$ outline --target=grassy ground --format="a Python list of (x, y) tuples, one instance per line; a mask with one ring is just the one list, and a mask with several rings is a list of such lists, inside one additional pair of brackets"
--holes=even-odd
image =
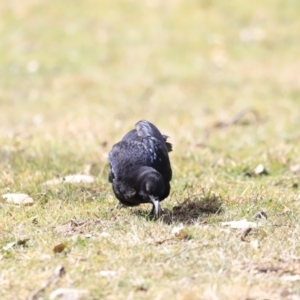
[[(300, 299), (300, 212), (299, 173), (292, 172), (290, 168), (300, 163), (299, 139), (300, 113), (300, 38), (300, 2), (296, 0), (230, 1), (200, 0), (152, 1), (38, 0), (3, 1), (0, 6), (0, 193), (20, 192), (29, 194), (36, 202), (31, 206), (18, 206), (0, 200), (0, 299), (29, 299), (51, 276), (58, 265), (65, 267), (65, 275), (49, 284), (35, 299), (48, 299), (53, 291), (59, 288), (71, 288), (90, 292), (71, 299), (228, 299), (233, 300)], [(117, 202), (107, 181), (107, 152), (140, 118), (151, 121), (170, 137), (174, 150), (170, 155), (174, 174), (171, 195), (162, 205), (173, 214), (156, 222), (147, 219), (150, 206), (110, 211)], [(254, 229), (245, 237), (241, 237), (242, 230), (224, 227), (221, 223), (246, 218), (251, 222), (254, 214), (262, 209), (269, 216), (259, 229)], [(97, 177), (94, 184), (60, 184), (48, 187), (41, 185), (47, 180), (76, 173), (90, 173)], [(66, 246), (61, 253), (54, 253), (53, 248), (61, 243)], [(257, 175), (253, 172), (260, 163), (266, 172)]]

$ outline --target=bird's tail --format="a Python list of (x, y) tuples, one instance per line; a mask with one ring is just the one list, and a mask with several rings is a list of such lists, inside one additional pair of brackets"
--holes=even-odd
[(161, 133), (155, 125), (145, 120), (141, 120), (135, 124), (136, 131), (138, 136), (143, 137), (153, 137), (165, 144), (168, 152), (171, 152), (172, 150), (172, 144), (168, 142), (167, 141), (168, 136), (164, 135), (161, 134)]
[(151, 136), (155, 137), (158, 135), (162, 136), (161, 135), (161, 134), (157, 128), (151, 123), (145, 120), (138, 121), (135, 125), (137, 132), (138, 136), (143, 137), (147, 137)]

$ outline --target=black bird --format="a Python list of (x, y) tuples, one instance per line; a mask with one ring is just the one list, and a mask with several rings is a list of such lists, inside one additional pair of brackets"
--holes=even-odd
[(114, 145), (112, 149), (109, 153), (110, 169), (108, 180), (112, 183), (114, 194), (121, 203), (127, 206), (136, 206), (142, 203), (152, 203), (153, 207), (151, 214), (157, 219), (161, 214), (160, 202), (169, 196), (170, 188), (170, 182), (172, 178), (172, 172), (168, 152), (172, 151), (172, 145), (167, 142), (167, 136), (161, 134), (157, 127), (147, 121), (143, 120), (136, 123), (135, 128), (126, 134), (120, 142)]

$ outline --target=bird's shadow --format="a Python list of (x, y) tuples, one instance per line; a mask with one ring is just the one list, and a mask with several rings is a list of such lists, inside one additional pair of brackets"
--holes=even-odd
[[(160, 219), (159, 220), (167, 224), (182, 223), (188, 225), (194, 224), (198, 222), (208, 216), (212, 214), (219, 214), (223, 212), (223, 204), (221, 196), (215, 194), (210, 192), (201, 194), (197, 194), (190, 196), (182, 201), (178, 201), (178, 205), (174, 206), (171, 210), (165, 209)], [(152, 218), (143, 210), (138, 209), (134, 212), (136, 215), (144, 217), (150, 220)]]

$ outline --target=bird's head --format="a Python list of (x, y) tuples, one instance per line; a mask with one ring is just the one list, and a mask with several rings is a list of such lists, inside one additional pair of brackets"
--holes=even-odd
[(143, 167), (140, 169), (139, 176), (139, 181), (138, 179), (139, 185), (139, 192), (142, 197), (146, 200), (148, 199), (150, 203), (149, 195), (159, 200), (165, 192), (165, 184), (162, 175), (154, 169), (150, 167)]
[(163, 177), (159, 172), (154, 169), (150, 167), (141, 167), (139, 174), (139, 195), (146, 201), (153, 204), (153, 208), (152, 212), (156, 220), (161, 214), (160, 201), (163, 200), (166, 190), (165, 183)]

